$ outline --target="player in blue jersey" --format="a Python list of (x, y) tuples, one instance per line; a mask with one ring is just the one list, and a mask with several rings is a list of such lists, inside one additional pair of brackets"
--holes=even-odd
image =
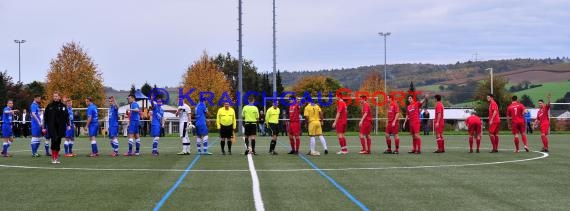
[(35, 95), (32, 103), (30, 107), (31, 127), (31, 135), (32, 133), (31, 146), (32, 156), (35, 157), (39, 157), (38, 149), (41, 143), (41, 142), (43, 123), (42, 119), (40, 115), (40, 108), (39, 104), (41, 103), (41, 96), (39, 95)]
[[(51, 148), (50, 146), (51, 138), (49, 134), (48, 128), (45, 120), (46, 120), (44, 116), (45, 111), (41, 111), (40, 116), (41, 122), (43, 122), (41, 132), (45, 140), (44, 141), (44, 147), (46, 156), (51, 156), (50, 149)], [(41, 143), (41, 140), (40, 141)]]
[(72, 100), (66, 97), (64, 97), (64, 102), (66, 103), (69, 119), (69, 124), (66, 129), (64, 145), (64, 152), (65, 152), (64, 156), (67, 157), (74, 157), (77, 155), (73, 153), (73, 148), (75, 136), (74, 116), (72, 108), (73, 104)]
[(92, 147), (91, 153), (88, 157), (98, 157), (99, 155), (96, 139), (96, 137), (98, 133), (99, 126), (98, 121), (98, 113), (97, 106), (92, 102), (92, 98), (88, 96), (85, 100), (87, 107), (87, 118), (86, 129), (88, 130), (88, 134), (90, 138), (91, 144), (91, 149)]
[(158, 148), (159, 141), (161, 128), (163, 128), (165, 123), (164, 114), (162, 107), (163, 102), (161, 97), (156, 97), (156, 99), (152, 99), (152, 95), (151, 98), (151, 102), (152, 106), (151, 113), (151, 129), (150, 134), (153, 138), (152, 153), (155, 157), (159, 155)]
[(110, 96), (109, 99), (109, 124), (108, 133), (110, 140), (110, 144), (113, 148), (113, 152), (110, 156), (115, 157), (119, 155), (119, 144), (118, 140), (119, 126), (118, 106), (117, 104), (114, 96)]
[(212, 153), (208, 152), (208, 130), (206, 120), (208, 114), (209, 114), (206, 106), (202, 98), (198, 104), (197, 103), (195, 115), (196, 122), (195, 126), (196, 136), (197, 137), (196, 142), (198, 153), (199, 154), (211, 155)]
[[(128, 142), (129, 148), (128, 152), (125, 153), (124, 156), (130, 156), (134, 155), (136, 156), (140, 155), (140, 146), (141, 142), (139, 134), (140, 126), (140, 114), (141, 110), (136, 100), (134, 95), (129, 95), (128, 100), (130, 107), (127, 111), (131, 114), (129, 115), (128, 134)], [(132, 149), (133, 147), (133, 143), (136, 143), (136, 149), (134, 153), (133, 153)]]
[(2, 118), (2, 136), (4, 140), (3, 147), (1, 154), (4, 157), (11, 157), (11, 156), (8, 152), (8, 150), (10, 146), (14, 139), (12, 134), (13, 130), (12, 131), (13, 116), (19, 111), (17, 110), (12, 110), (13, 104), (13, 100), (8, 100), (7, 102), (7, 106), (3, 109)]

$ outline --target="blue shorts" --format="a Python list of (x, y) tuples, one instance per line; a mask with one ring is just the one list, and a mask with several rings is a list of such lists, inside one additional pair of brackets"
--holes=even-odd
[(135, 122), (131, 121), (128, 128), (128, 134), (139, 134), (140, 122)]
[(208, 134), (208, 127), (204, 124), (202, 124), (197, 125), (199, 124), (195, 125), (196, 129), (195, 127), (196, 135), (201, 136), (209, 135)]
[(42, 135), (42, 128), (38, 126), (33, 127), (32, 125), (31, 130), (32, 137), (41, 137)]
[(117, 126), (110, 126), (108, 129), (109, 138), (113, 138), (118, 137), (119, 127)]
[(65, 138), (69, 138), (73, 139), (75, 136), (75, 127), (73, 126), (72, 125), (70, 129), (67, 129), (66, 127), (66, 133)]
[(11, 125), (6, 124), (2, 124), (2, 137), (5, 138), (12, 138), (13, 134), (12, 128)]
[(153, 137), (158, 137), (160, 136), (161, 126), (162, 125), (152, 125), (150, 129), (150, 136)]
[(94, 123), (90, 124), (88, 128), (89, 136), (90, 137), (96, 137), (98, 134), (98, 123)]

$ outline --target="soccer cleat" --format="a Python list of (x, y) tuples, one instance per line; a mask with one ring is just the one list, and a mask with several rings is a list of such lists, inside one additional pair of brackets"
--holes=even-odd
[(115, 152), (114, 152), (110, 154), (111, 157), (115, 157), (119, 156), (119, 153)]
[(421, 154), (421, 150), (420, 152), (419, 150), (414, 153), (416, 154)]
[(51, 156), (51, 154), (49, 153), (44, 154), (47, 156)]
[(397, 151), (393, 151), (393, 154), (399, 154), (399, 151), (395, 150)]
[(529, 152), (529, 149), (526, 145), (524, 148), (526, 152)]
[(140, 156), (142, 154), (138, 152), (136, 152), (132, 155), (136, 156)]
[(325, 156), (327, 153), (328, 155), (328, 150), (326, 148), (324, 151)]
[(476, 153), (480, 153), (480, 150), (478, 149), (477, 148)]
[(469, 153), (473, 153), (473, 149), (470, 149)]
[(407, 153), (412, 154), (416, 153), (416, 151), (410, 151)]
[(514, 150), (514, 153), (519, 153), (519, 150)]
[(288, 154), (295, 154), (295, 151), (291, 150)]
[(35, 154), (32, 155), (32, 157), (36, 158), (34, 157), (39, 157), (41, 156), (37, 153)]
[(126, 152), (122, 155), (125, 156), (131, 156), (134, 154), (131, 152)]
[(221, 155), (222, 153), (222, 155), (226, 155), (225, 151), (222, 151)]
[(358, 153), (361, 154), (366, 154), (367, 152), (368, 151), (362, 150)]
[(344, 155), (348, 154), (348, 151), (339, 151), (335, 154), (340, 155)]
[(12, 155), (7, 153), (3, 153), (2, 156), (5, 157), (12, 157)]
[(231, 151), (228, 151), (229, 155), (232, 155)]
[(278, 155), (278, 153), (274, 151), (270, 152), (271, 155)]
[(312, 156), (319, 156), (320, 154), (320, 152), (316, 151), (311, 151), (310, 154)]
[(191, 155), (189, 154), (191, 153), (187, 152), (182, 151), (182, 152), (177, 153), (177, 155)]
[(212, 153), (207, 151), (200, 154), (204, 155), (212, 155)]
[(60, 164), (61, 163), (57, 158), (55, 161), (55, 164)]
[(53, 159), (51, 159), (51, 163), (53, 164), (57, 164), (57, 161)]
[(432, 153), (443, 153), (441, 151), (437, 150)]
[(89, 157), (97, 157), (100, 155), (97, 153), (92, 153), (87, 156)]
[(159, 156), (159, 152), (157, 151), (153, 151), (152, 154), (154, 156)]
[(391, 154), (394, 153), (390, 150), (386, 150), (382, 153), (385, 154)]

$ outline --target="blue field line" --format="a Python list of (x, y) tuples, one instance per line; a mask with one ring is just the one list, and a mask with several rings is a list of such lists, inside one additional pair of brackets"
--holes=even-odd
[[(298, 156), (307, 163), (314, 169), (322, 176), (324, 177), (331, 183), (340, 191), (354, 203), (362, 209), (362, 210), (369, 211), (369, 208), (357, 199), (349, 192), (339, 184), (331, 177), (328, 175), (303, 155), (299, 154)], [(279, 141), (278, 142), (279, 144), (283, 146), (287, 146)]]
[(324, 172), (319, 168), (312, 162), (303, 155), (299, 154), (299, 157), (309, 164), (312, 167), (322, 176), (324, 177), (331, 183), (346, 196), (353, 202), (361, 208), (362, 210), (369, 211), (369, 208), (368, 208), (361, 202), (357, 199), (349, 192), (339, 184), (331, 177)]
[(160, 209), (166, 201), (171, 195), (179, 186), (184, 179), (190, 171), (200, 158), (201, 156), (202, 155), (198, 154), (189, 165), (185, 170), (183, 174), (182, 174), (176, 182), (161, 199), (156, 205), (153, 209), (153, 211), (157, 211), (160, 210)]

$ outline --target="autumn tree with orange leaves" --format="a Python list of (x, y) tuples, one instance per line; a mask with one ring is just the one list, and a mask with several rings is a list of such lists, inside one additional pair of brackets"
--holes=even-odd
[[(235, 102), (234, 96), (231, 96), (232, 92), (229, 82), (212, 57), (209, 57), (205, 51), (199, 60), (195, 61), (192, 65), (188, 67), (186, 72), (183, 76), (182, 86), (185, 93), (193, 88), (197, 89), (190, 94), (190, 98), (196, 103), (199, 103), (200, 93), (203, 92), (212, 92), (214, 96), (212, 102), (215, 105), (210, 105), (209, 102), (205, 102), (211, 115), (210, 117), (215, 116), (218, 106), (218, 104), (224, 93), (226, 93), (225, 97), (230, 97), (233, 102)], [(209, 97), (208, 95), (203, 97)]]
[(63, 45), (60, 51), (55, 59), (52, 59), (48, 73), (45, 87), (46, 91), (46, 95), (44, 99), (49, 102), (52, 98), (53, 92), (58, 91), (61, 96), (66, 96), (75, 101), (74, 106), (79, 107), (85, 107), (84, 100), (87, 97), (92, 97), (95, 104), (100, 108), (104, 103), (105, 96), (102, 75), (98, 70), (96, 65), (79, 44), (74, 42), (70, 42)]
[[(361, 84), (359, 90), (366, 93), (369, 93), (369, 102), (370, 108), (374, 113), (377, 105), (384, 105), (378, 108), (378, 117), (384, 117), (386, 110), (384, 95), (380, 93), (384, 93), (384, 80), (381, 79), (378, 73), (370, 73), (366, 78)], [(379, 99), (372, 99), (375, 95)], [(379, 94), (373, 94), (377, 92)]]

